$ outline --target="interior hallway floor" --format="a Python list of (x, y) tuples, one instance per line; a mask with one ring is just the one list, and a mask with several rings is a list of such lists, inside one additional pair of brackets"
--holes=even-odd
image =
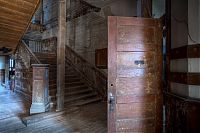
[[(30, 103), (28, 102), (19, 95), (1, 86), (0, 89), (0, 133), (56, 133), (106, 133), (107, 131), (107, 114), (106, 103), (104, 102), (95, 103), (86, 105), (81, 107), (77, 107), (73, 109), (68, 108), (61, 112), (55, 112), (40, 114), (38, 116), (39, 120), (34, 120), (36, 121), (32, 122), (26, 126), (23, 124), (22, 119), (23, 118), (29, 114)], [(36, 115), (33, 116), (37, 119)]]

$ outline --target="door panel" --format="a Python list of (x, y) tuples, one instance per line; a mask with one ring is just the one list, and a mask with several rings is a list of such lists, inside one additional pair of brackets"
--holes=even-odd
[(150, 52), (118, 52), (117, 55), (117, 78), (120, 77), (139, 77), (143, 76), (152, 75), (154, 72), (155, 74), (155, 69), (154, 62), (151, 61), (154, 60), (154, 53)]
[(108, 33), (109, 37), (108, 38), (109, 43), (108, 46), (108, 130), (110, 133), (121, 132), (128, 132), (132, 133), (137, 132), (145, 132), (152, 133), (156, 132), (158, 133), (162, 132), (162, 90), (161, 86), (162, 72), (162, 54), (161, 50), (162, 46), (162, 28), (158, 20), (152, 19), (135, 18), (117, 17), (109, 17)]

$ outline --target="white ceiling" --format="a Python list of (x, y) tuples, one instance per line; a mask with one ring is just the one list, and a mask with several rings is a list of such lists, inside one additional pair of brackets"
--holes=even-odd
[(115, 1), (120, 1), (118, 0), (83, 0), (86, 2), (94, 6), (99, 7), (104, 7), (106, 5)]

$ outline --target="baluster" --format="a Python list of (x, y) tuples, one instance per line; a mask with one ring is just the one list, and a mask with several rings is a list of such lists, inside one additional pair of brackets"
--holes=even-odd
[(37, 48), (37, 52), (39, 52), (38, 47), (38, 41), (36, 41), (36, 45), (37, 43), (36, 48), (37, 46), (36, 50)]
[(33, 45), (33, 52), (36, 52), (36, 42), (34, 40)]
[(38, 41), (39, 48), (39, 52), (42, 52), (42, 46), (40, 41)]

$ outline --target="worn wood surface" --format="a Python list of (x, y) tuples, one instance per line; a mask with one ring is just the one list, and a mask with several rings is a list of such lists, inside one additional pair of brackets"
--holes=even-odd
[(0, 35), (1, 33), (0, 40), (0, 47), (6, 47), (10, 48), (14, 51), (21, 38), (26, 30), (36, 9), (38, 5), (40, 0), (17, 0), (15, 1), (11, 0), (6, 1), (4, 0), (0, 0)]
[(8, 90), (4, 88), (0, 87), (0, 132), (3, 133), (18, 133), (16, 132), (23, 133), (107, 133), (107, 126), (106, 128), (107, 118), (106, 103), (100, 103), (92, 104), (81, 107), (74, 109), (67, 108), (67, 109), (62, 112), (58, 112), (58, 114), (55, 114), (55, 112), (50, 113), (42, 115), (40, 113), (40, 118), (43, 117), (43, 119), (39, 119), (39, 121), (37, 121), (33, 122), (26, 127), (22, 122), (21, 119), (28, 115), (28, 111), (30, 107), (30, 103), (26, 102), (23, 98), (16, 94), (11, 92)]
[(200, 125), (199, 127), (200, 119), (200, 114), (199, 116), (200, 108), (200, 102), (197, 100), (189, 98), (184, 98), (173, 94), (167, 93), (166, 96), (166, 116), (167, 124), (166, 122), (167, 128), (166, 126), (167, 133), (199, 133), (200, 131)]
[(162, 76), (162, 28), (158, 20), (137, 18), (113, 17), (109, 17), (109, 33), (108, 58), (108, 131), (112, 133), (117, 132), (141, 132), (158, 133), (162, 132), (162, 80), (161, 82)]

